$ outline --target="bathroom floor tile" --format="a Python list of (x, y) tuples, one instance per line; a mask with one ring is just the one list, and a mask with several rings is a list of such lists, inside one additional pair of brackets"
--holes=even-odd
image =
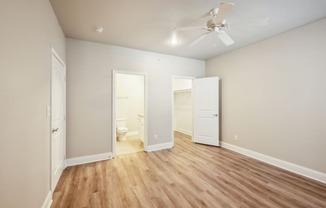
[(117, 141), (116, 146), (116, 151), (117, 155), (121, 155), (133, 153), (139, 152), (144, 150), (143, 146), (143, 142), (138, 138), (134, 138), (130, 137), (125, 141)]

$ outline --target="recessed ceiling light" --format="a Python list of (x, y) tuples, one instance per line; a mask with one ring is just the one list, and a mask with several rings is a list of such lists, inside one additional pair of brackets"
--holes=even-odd
[(104, 29), (102, 28), (104, 27), (96, 27), (96, 32), (98, 33), (102, 33)]
[(173, 46), (174, 46), (178, 44), (179, 42), (179, 40), (175, 37), (177, 36), (172, 36), (171, 40), (168, 42)]

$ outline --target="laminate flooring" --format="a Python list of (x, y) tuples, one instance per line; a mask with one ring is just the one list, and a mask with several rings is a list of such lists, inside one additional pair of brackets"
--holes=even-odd
[(54, 192), (52, 208), (64, 208), (68, 207), (77, 208), (119, 208), (142, 207), (148, 208), (157, 207), (162, 207), (166, 208), (175, 207), (181, 208), (186, 207), (207, 207), (211, 208), (226, 207), (263, 207), (326, 208), (326, 185), (242, 155), (220, 147), (214, 147), (192, 143), (190, 139), (179, 134), (175, 134), (175, 148), (148, 153), (142, 152), (119, 156), (111, 160), (70, 167), (65, 169)]

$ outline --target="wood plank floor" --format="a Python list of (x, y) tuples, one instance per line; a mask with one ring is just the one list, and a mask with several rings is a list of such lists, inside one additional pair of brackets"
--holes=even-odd
[(148, 153), (140, 152), (134, 154), (119, 156), (111, 160), (70, 167), (65, 170), (54, 193), (52, 207), (100, 208), (114, 207), (118, 208), (141, 207), (176, 207), (180, 208), (189, 207), (282, 207), (309, 208), (326, 207), (326, 185), (283, 170), (228, 150), (223, 148), (206, 146), (192, 143), (191, 139), (178, 135), (175, 139), (175, 145), (174, 149)]

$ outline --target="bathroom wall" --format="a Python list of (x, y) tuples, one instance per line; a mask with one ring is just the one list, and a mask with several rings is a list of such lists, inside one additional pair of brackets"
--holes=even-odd
[(192, 88), (192, 80), (190, 79), (175, 79), (173, 80), (174, 102), (174, 116), (173, 114), (174, 122), (174, 130), (183, 133), (190, 135), (192, 135), (193, 125), (193, 108), (191, 88)]
[(138, 75), (120, 74), (116, 74), (116, 118), (127, 118), (127, 122), (128, 134), (131, 135), (134, 133), (138, 133), (138, 114), (144, 115), (144, 76)]
[[(118, 70), (147, 73), (148, 95), (148, 145), (155, 145), (164, 144), (172, 142), (172, 134), (173, 130), (172, 121), (172, 76), (205, 77), (205, 63), (204, 61), (161, 54), (97, 43), (78, 40), (67, 38), (67, 159), (77, 157), (111, 152), (112, 134), (112, 105), (112, 70)], [(157, 134), (157, 139), (153, 136)]]

